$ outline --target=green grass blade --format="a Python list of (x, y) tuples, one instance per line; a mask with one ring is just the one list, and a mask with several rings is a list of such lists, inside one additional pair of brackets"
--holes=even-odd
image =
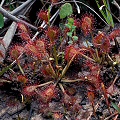
[(111, 102), (112, 105), (118, 112), (120, 115), (120, 108), (113, 102)]
[[(104, 5), (105, 5), (105, 10), (101, 9), (103, 10), (100, 10), (101, 13), (104, 18), (108, 24), (112, 26), (113, 28), (114, 26), (114, 24), (112, 16), (110, 10), (110, 5), (108, 0), (102, 0)], [(102, 6), (100, 5), (98, 0), (95, 0), (98, 7), (99, 8)]]
[(0, 27), (1, 29), (4, 25), (4, 18), (2, 14), (0, 12)]
[(10, 65), (4, 68), (0, 71), (0, 76), (1, 76), (7, 71), (11, 68), (12, 68), (12, 67), (11, 63)]
[[(100, 11), (107, 23), (108, 23), (107, 18), (103, 10), (100, 10)], [(98, 7), (99, 9), (101, 7), (98, 0), (95, 0)]]
[(106, 10), (107, 18), (110, 22), (111, 26), (114, 27), (114, 25), (113, 18), (111, 14), (110, 5), (108, 0), (106, 0)]

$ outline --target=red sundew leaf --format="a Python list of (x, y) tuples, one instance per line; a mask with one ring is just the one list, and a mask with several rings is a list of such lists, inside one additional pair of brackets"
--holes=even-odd
[(18, 29), (22, 32), (29, 33), (28, 27), (24, 24), (20, 22), (18, 22), (17, 25), (18, 25)]
[(53, 98), (55, 98), (57, 94), (55, 93), (57, 93), (56, 88), (56, 86), (55, 85), (51, 85), (49, 86), (45, 89), (39, 92), (39, 94), (41, 102), (46, 103), (50, 102), (52, 99)]
[(79, 49), (77, 48), (74, 47), (76, 46), (71, 45), (67, 47), (65, 51), (65, 59), (68, 61), (70, 61), (75, 54), (77, 55), (79, 53)]
[(38, 54), (38, 51), (35, 45), (31, 44), (27, 44), (27, 48), (30, 52), (34, 54)]
[(57, 38), (59, 34), (59, 29), (56, 27), (48, 27), (47, 31), (46, 32), (47, 36), (50, 40), (50, 41), (53, 45), (54, 43)]
[(94, 19), (93, 15), (89, 14), (85, 14), (81, 19), (81, 28), (85, 36), (86, 35), (87, 35), (91, 33), (94, 28), (95, 19)]
[(43, 40), (39, 39), (35, 41), (36, 46), (40, 53), (46, 53), (45, 44), (45, 42)]
[(47, 66), (43, 66), (42, 71), (42, 73), (46, 76), (50, 77), (54, 77), (54, 71), (53, 67), (52, 69), (50, 65), (45, 65)]
[(31, 39), (28, 33), (22, 32), (20, 34), (21, 39), (26, 41), (30, 41)]
[(41, 53), (39, 53), (39, 51), (35, 43), (32, 43), (30, 42), (26, 44), (25, 47), (25, 51), (27, 54), (33, 56), (31, 57), (36, 57), (40, 59), (41, 59)]
[(93, 39), (93, 43), (95, 47), (99, 47), (103, 42), (103, 39), (105, 35), (103, 34), (105, 33), (101, 33), (99, 34)]
[(35, 93), (35, 89), (39, 86), (37, 85), (33, 85), (31, 86), (27, 86), (24, 88), (22, 93), (25, 95), (30, 96), (34, 95)]
[(20, 76), (17, 76), (18, 81), (24, 83), (24, 84), (27, 83), (28, 79), (24, 76), (22, 75), (18, 75)]
[(94, 106), (94, 102), (95, 96), (93, 92), (88, 92), (88, 96), (89, 100), (91, 103), (93, 110), (94, 115), (96, 115)]
[(43, 11), (43, 10), (38, 13), (38, 18), (39, 18), (45, 21), (46, 22), (48, 22), (48, 11)]
[(90, 61), (86, 61), (84, 65), (84, 66), (89, 67), (90, 71), (94, 73), (95, 72), (96, 73), (100, 70), (100, 66)]
[(114, 30), (109, 34), (109, 38), (112, 40), (113, 40), (117, 37), (120, 37), (120, 29), (116, 29)]
[(20, 55), (18, 50), (14, 49), (12, 49), (10, 53), (11, 57), (15, 59), (17, 59), (19, 56)]
[(44, 60), (48, 58), (49, 56), (48, 51), (47, 53), (45, 41), (44, 39), (39, 39), (35, 41), (35, 45), (37, 49), (39, 54), (38, 57), (40, 59), (44, 59)]
[(99, 47), (101, 48), (102, 52), (107, 53), (111, 52), (110, 51), (110, 42), (111, 41), (107, 40)]
[(93, 40), (93, 43), (95, 47), (100, 48), (101, 52), (108, 53), (109, 53), (110, 49), (110, 40), (108, 36), (103, 33), (98, 34)]
[(17, 60), (15, 59), (19, 59), (18, 58), (22, 53), (24, 49), (22, 46), (16, 45), (10, 50), (10, 55), (13, 59)]

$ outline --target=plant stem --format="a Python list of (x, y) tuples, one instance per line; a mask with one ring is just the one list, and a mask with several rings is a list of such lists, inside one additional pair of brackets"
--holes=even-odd
[(19, 62), (17, 62), (17, 64), (22, 74), (25, 75), (25, 74)]
[(68, 63), (63, 70), (61, 74), (60, 79), (61, 80), (66, 73), (70, 65), (74, 59), (77, 54), (76, 52), (74, 55)]
[(98, 49), (95, 49), (97, 60), (96, 58), (97, 61), (95, 62), (101, 63), (101, 60), (98, 53)]
[(65, 90), (62, 84), (60, 82), (59, 85), (63, 93), (65, 93)]
[(51, 83), (53, 83), (53, 81), (51, 81), (41, 84), (37, 85), (36, 88), (41, 87), (47, 85)]
[(95, 62), (95, 60), (87, 56), (82, 53), (79, 54), (81, 55), (87, 59), (91, 61)]
[(53, 46), (53, 52), (55, 60), (56, 65), (58, 66), (58, 60), (56, 48), (57, 47)]
[(84, 82), (86, 80), (79, 79), (71, 80), (65, 79), (63, 80), (62, 78), (61, 82), (71, 83), (78, 82)]
[(52, 64), (51, 66), (51, 62), (49, 62), (49, 66), (50, 70), (52, 73), (54, 78), (58, 77), (57, 76), (54, 70)]
[(111, 115), (110, 107), (108, 99), (107, 92), (103, 83), (101, 83), (101, 85), (104, 97), (105, 98), (108, 109), (108, 110)]

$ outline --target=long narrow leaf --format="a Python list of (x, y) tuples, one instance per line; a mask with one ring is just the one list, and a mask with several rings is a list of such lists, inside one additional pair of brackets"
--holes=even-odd
[(106, 14), (107, 19), (110, 26), (111, 25), (113, 28), (114, 26), (114, 24), (113, 19), (111, 14), (110, 5), (108, 0), (102, 0), (105, 6)]
[(0, 71), (0, 76), (1, 76), (7, 71), (11, 68), (12, 68), (12, 67), (11, 63), (10, 65), (4, 68)]
[(4, 25), (4, 19), (2, 14), (0, 12), (0, 27), (1, 29)]
[[(101, 10), (100, 11), (107, 23), (113, 27), (114, 27), (114, 24), (113, 19), (111, 14), (110, 5), (108, 0), (102, 0), (105, 7), (105, 12), (103, 9)], [(98, 7), (99, 8), (102, 6), (100, 5), (98, 0), (95, 0)]]
[[(107, 17), (106, 16), (103, 10), (100, 10), (100, 11), (107, 23), (108, 23)], [(95, 0), (98, 7), (99, 9), (101, 7), (98, 1), (99, 0)]]
[(120, 108), (113, 102), (111, 102), (112, 105), (118, 112), (120, 115)]
[(113, 18), (111, 14), (110, 5), (108, 0), (106, 0), (106, 10), (107, 18), (110, 22), (111, 26), (114, 27), (114, 25)]

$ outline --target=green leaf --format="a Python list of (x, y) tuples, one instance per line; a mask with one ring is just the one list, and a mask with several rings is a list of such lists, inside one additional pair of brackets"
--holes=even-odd
[(65, 24), (66, 27), (70, 29), (71, 29), (71, 25), (67, 24)]
[(69, 45), (73, 44), (73, 41), (71, 39), (68, 43)]
[(78, 39), (78, 37), (76, 36), (74, 36), (72, 37), (74, 41), (77, 41)]
[(72, 18), (68, 18), (68, 23), (72, 25), (74, 24), (74, 19)]
[(10, 64), (10, 65), (4, 68), (0, 71), (0, 76), (1, 76), (7, 71), (11, 68), (12, 68), (12, 64)]
[(2, 14), (0, 12), (0, 27), (1, 29), (4, 25), (4, 18)]
[(67, 32), (67, 35), (70, 37), (72, 37), (72, 32)]
[(65, 3), (65, 4), (61, 6), (60, 13), (60, 19), (62, 19), (72, 14), (73, 12), (72, 7), (70, 3)]
[(71, 31), (74, 32), (76, 28), (76, 26), (72, 26)]
[(111, 102), (112, 105), (118, 112), (120, 115), (120, 108), (113, 102)]
[(109, 21), (111, 26), (114, 27), (114, 25), (113, 18), (111, 13), (109, 1), (107, 0), (106, 1), (106, 5), (105, 3), (106, 9), (107, 18)]

